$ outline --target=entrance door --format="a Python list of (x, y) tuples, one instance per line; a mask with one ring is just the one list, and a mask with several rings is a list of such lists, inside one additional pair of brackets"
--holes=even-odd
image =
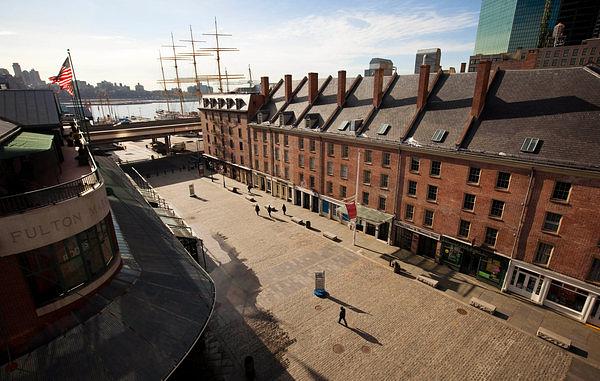
[(302, 207), (310, 210), (310, 195), (306, 194), (307, 193), (302, 193), (303, 202)]
[(600, 298), (597, 298), (592, 308), (592, 310), (590, 316), (588, 320), (589, 323), (594, 325), (600, 327)]
[(540, 279), (539, 275), (525, 270), (520, 268), (516, 267), (513, 273), (511, 280), (511, 290), (520, 295), (531, 299), (532, 294), (536, 289)]
[(321, 209), (322, 214), (326, 216), (330, 215), (329, 214), (329, 202), (325, 200), (322, 200)]
[(468, 250), (463, 249), (461, 252), (461, 259), (459, 271), (466, 274), (473, 275), (473, 276), (477, 274), (479, 262), (479, 256), (475, 254)]
[(260, 177), (260, 189), (264, 191), (266, 188), (265, 179), (264, 177)]
[(428, 237), (422, 236), (424, 235), (419, 235), (419, 241), (418, 245), (417, 254), (428, 257), (433, 258), (435, 258), (435, 254), (437, 243), (438, 242)]
[(300, 206), (301, 206), (302, 200), (302, 192), (298, 190), (295, 190), (295, 205)]
[(378, 237), (377, 238), (381, 240), (386, 241), (388, 240), (389, 228), (389, 224), (390, 223), (386, 222), (379, 225)]
[(318, 213), (319, 211), (319, 198), (315, 196), (311, 196), (312, 198), (312, 212)]
[(399, 228), (400, 234), (400, 246), (401, 248), (406, 250), (411, 251), (412, 244), (413, 234), (412, 232), (408, 230), (403, 228)]
[(372, 236), (376, 235), (375, 234), (376, 229), (375, 225), (372, 224), (367, 222), (365, 228), (366, 226), (365, 233)]

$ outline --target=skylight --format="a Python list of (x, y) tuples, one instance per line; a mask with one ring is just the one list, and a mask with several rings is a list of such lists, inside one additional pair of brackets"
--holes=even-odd
[(388, 131), (391, 126), (392, 125), (384, 123), (382, 124), (381, 124), (377, 132), (378, 135), (383, 135), (387, 134)]
[(432, 141), (437, 142), (442, 142), (445, 136), (447, 131), (442, 129), (437, 129), (433, 135), (431, 139)]
[(529, 153), (533, 153), (537, 150), (540, 140), (536, 138), (526, 137), (522, 145), (520, 150), (523, 152)]
[(347, 129), (349, 127), (350, 123), (349, 121), (343, 121), (338, 128), (339, 131), (343, 131)]

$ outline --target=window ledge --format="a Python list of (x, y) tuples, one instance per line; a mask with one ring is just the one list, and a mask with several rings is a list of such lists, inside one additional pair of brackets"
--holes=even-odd
[(569, 201), (567, 200), (565, 200), (552, 198), (550, 200), (551, 202), (563, 205), (569, 205)]
[(441, 179), (441, 175), (436, 175), (430, 174), (429, 177), (432, 178)]
[(426, 201), (429, 203), (434, 204), (438, 204), (438, 201), (436, 200), (427, 199)]
[(467, 209), (461, 208), (461, 211), (472, 214), (475, 214), (474, 209), (473, 210), (469, 210)]
[(510, 193), (508, 188), (504, 188), (494, 187), (494, 190), (501, 192), (508, 193)]
[(502, 216), (498, 216), (488, 215), (489, 218), (497, 221), (502, 221)]
[(407, 197), (416, 198), (418, 197), (415, 195), (407, 194)]
[(542, 228), (542, 230), (541, 228), (542, 233), (557, 237), (560, 237), (559, 233), (557, 232), (559, 231), (554, 231), (546, 230)]

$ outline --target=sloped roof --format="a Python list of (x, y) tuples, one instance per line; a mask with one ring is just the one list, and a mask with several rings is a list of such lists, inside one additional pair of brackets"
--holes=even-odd
[[(346, 102), (343, 108), (338, 114), (327, 129), (327, 132), (339, 135), (349, 135), (353, 136), (356, 133), (347, 129), (341, 132), (338, 128), (342, 122), (362, 119), (364, 123), (373, 106), (372, 100), (373, 98), (373, 87), (374, 77), (363, 77), (358, 85), (352, 93), (348, 95)], [(387, 76), (384, 79), (384, 87), (391, 77)]]
[(60, 126), (59, 107), (54, 94), (52, 90), (4, 90), (0, 92), (0, 117), (25, 128), (31, 127), (54, 126)]
[(10, 136), (12, 132), (19, 128), (16, 124), (0, 119), (0, 142), (2, 142), (6, 137)]
[[(277, 90), (270, 99), (260, 110), (267, 111), (269, 112), (268, 118), (265, 118), (265, 120), (271, 120), (275, 115), (282, 107), (285, 103), (285, 81)], [(292, 80), (292, 93), (296, 88), (300, 84), (301, 80)]]
[[(297, 121), (299, 117), (302, 113), (309, 105), (308, 97), (308, 93), (309, 81), (306, 81), (299, 90), (292, 100), (284, 110), (286, 112), (292, 112), (295, 116), (291, 119), (290, 123)], [(322, 86), (326, 79), (327, 78), (318, 78), (317, 91)]]
[[(318, 119), (318, 126), (322, 126), (337, 108), (337, 96), (338, 78), (332, 78), (322, 93), (318, 97), (313, 106), (309, 109), (308, 113), (317, 115)], [(354, 78), (346, 78), (346, 92), (354, 80)]]
[[(473, 126), (463, 145), (467, 150), (516, 157), (520, 159), (582, 165), (588, 167), (600, 168), (600, 76), (585, 67), (563, 69), (519, 70), (499, 72), (498, 77), (491, 87), (487, 97), (486, 104), (478, 125)], [(541, 139), (541, 143), (536, 153), (526, 153), (519, 151), (526, 137)]]

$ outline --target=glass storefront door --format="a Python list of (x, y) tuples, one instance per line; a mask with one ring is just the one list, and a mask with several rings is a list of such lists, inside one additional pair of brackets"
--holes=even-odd
[(591, 313), (588, 320), (588, 323), (600, 327), (600, 298), (597, 298), (592, 308)]
[(528, 271), (521, 268), (515, 267), (511, 280), (510, 286), (512, 291), (520, 295), (525, 297), (530, 298), (534, 292), (537, 294), (539, 293), (538, 283), (541, 287), (541, 282), (540, 275)]

